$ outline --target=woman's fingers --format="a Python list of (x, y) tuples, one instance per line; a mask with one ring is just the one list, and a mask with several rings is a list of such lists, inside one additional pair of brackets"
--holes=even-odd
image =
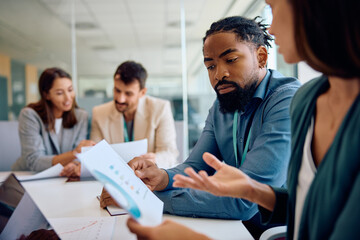
[(173, 184), (174, 187), (193, 188), (197, 185), (196, 184), (194, 180), (188, 177), (178, 174), (176, 175), (175, 175), (173, 179), (175, 180)]
[(141, 225), (133, 219), (131, 218), (130, 217), (127, 221), (127, 225), (129, 229), (131, 232), (136, 234), (140, 239), (146, 237), (150, 234), (151, 228), (144, 226)]
[(203, 159), (206, 163), (217, 171), (222, 167), (223, 164), (224, 163), (219, 160), (213, 155), (211, 153), (205, 152), (203, 155)]

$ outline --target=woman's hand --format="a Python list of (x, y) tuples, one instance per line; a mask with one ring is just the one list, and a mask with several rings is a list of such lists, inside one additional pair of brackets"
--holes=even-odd
[(204, 153), (203, 156), (204, 161), (210, 166), (216, 170), (216, 173), (212, 176), (208, 176), (205, 171), (200, 171), (197, 173), (191, 168), (186, 168), (184, 172), (190, 177), (178, 174), (174, 176), (174, 180), (173, 187), (191, 188), (206, 191), (218, 196), (227, 196), (241, 198), (246, 198), (250, 189), (253, 180), (237, 168), (228, 165), (218, 160), (216, 157), (209, 153)]
[(149, 240), (166, 240), (170, 239), (175, 240), (180, 239), (178, 240), (189, 239), (199, 239), (197, 240), (209, 239), (204, 235), (196, 232), (191, 229), (180, 224), (170, 220), (166, 220), (158, 226), (152, 227), (143, 226), (138, 223), (133, 219), (129, 218), (127, 222), (127, 226), (132, 233), (136, 234), (138, 239)]
[(81, 153), (81, 149), (82, 147), (93, 146), (96, 144), (94, 141), (90, 140), (82, 140), (75, 149), (74, 148), (75, 153)]
[(271, 187), (265, 184), (256, 181), (252, 179), (240, 170), (234, 167), (228, 165), (218, 160), (216, 157), (209, 153), (204, 153), (203, 156), (204, 161), (210, 166), (216, 170), (216, 173), (212, 176), (208, 176), (205, 171), (200, 171), (197, 173), (191, 168), (186, 168), (184, 172), (189, 175), (189, 177), (178, 174), (174, 176), (174, 180), (173, 187), (191, 188), (206, 191), (218, 196), (227, 196), (245, 199), (260, 205), (270, 211), (273, 211), (275, 205), (276, 199), (275, 193)]
[(60, 176), (71, 177), (80, 177), (81, 173), (81, 163), (77, 161), (73, 161), (69, 163), (63, 168), (63, 169), (60, 174)]

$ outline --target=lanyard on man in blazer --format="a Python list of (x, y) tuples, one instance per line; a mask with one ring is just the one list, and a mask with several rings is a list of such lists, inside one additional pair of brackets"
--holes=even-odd
[[(125, 120), (125, 117), (124, 119), (124, 142), (129, 142), (129, 138), (128, 133), (127, 124)], [(134, 137), (133, 130), (132, 128), (131, 141), (134, 141)]]

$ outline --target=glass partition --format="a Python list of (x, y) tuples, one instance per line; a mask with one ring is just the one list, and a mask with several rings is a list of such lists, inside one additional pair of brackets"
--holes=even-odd
[[(38, 100), (37, 85), (38, 77), (45, 68), (57, 66), (76, 76), (77, 99), (80, 106), (91, 113), (93, 106), (112, 100), (113, 90), (113, 74), (119, 64), (127, 60), (133, 60), (142, 63), (147, 70), (149, 75), (147, 82), (148, 94), (171, 101), (175, 121), (187, 120), (187, 132), (179, 131), (184, 136), (188, 135), (186, 147), (190, 149), (194, 146), (202, 130), (208, 111), (216, 97), (210, 85), (206, 69), (203, 64), (202, 42), (205, 32), (213, 22), (227, 16), (238, 15), (253, 17), (261, 15), (269, 21), (271, 13), (262, 0), (220, 0), (174, 0), (170, 1), (158, 0), (47, 0), (18, 0), (16, 1), (1, 1), (0, 15), (0, 87), (1, 99), (0, 120), (16, 120), (19, 112), (24, 105)], [(271, 51), (274, 61), (269, 67), (278, 69), (286, 75), (296, 76), (296, 67), (285, 64), (275, 51)], [(184, 93), (188, 104), (185, 119), (183, 104)], [(72, 32), (72, 20), (75, 27)], [(183, 20), (180, 16), (183, 9)], [(184, 28), (182, 33), (181, 28), (182, 22)], [(185, 59), (186, 67), (182, 66)]]

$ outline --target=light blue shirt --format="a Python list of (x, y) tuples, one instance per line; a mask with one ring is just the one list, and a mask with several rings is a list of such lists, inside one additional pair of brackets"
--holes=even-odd
[[(240, 169), (252, 178), (263, 183), (280, 187), (285, 184), (290, 151), (290, 125), (289, 108), (292, 97), (300, 85), (299, 80), (285, 77), (275, 70), (268, 70), (267, 74), (257, 88), (251, 101), (246, 107), (244, 112), (239, 112), (237, 132), (237, 146), (238, 156), (242, 156), (249, 129), (252, 128), (249, 149), (244, 162)], [(217, 99), (210, 110), (202, 133), (196, 145), (186, 161), (174, 168), (166, 170), (169, 176), (169, 183), (165, 191), (154, 192), (164, 203), (164, 212), (184, 216), (249, 220), (258, 210), (256, 204), (245, 200), (227, 197), (218, 197), (206, 192), (190, 189), (180, 189), (172, 188), (174, 174), (184, 174), (184, 169), (191, 166), (195, 171), (204, 170), (210, 175), (214, 174), (214, 170), (207, 165), (202, 159), (203, 152), (210, 152), (218, 158), (231, 166), (236, 166), (232, 135), (234, 113), (221, 113), (219, 109), (219, 103)]]

